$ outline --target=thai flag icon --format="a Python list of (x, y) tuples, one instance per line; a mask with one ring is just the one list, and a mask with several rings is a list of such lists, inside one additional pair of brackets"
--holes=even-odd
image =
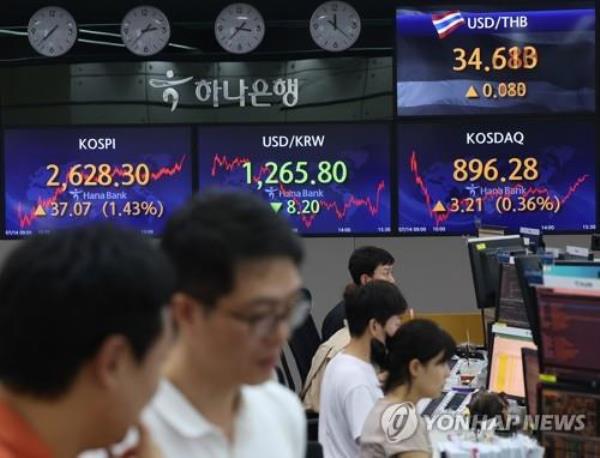
[(440, 39), (444, 39), (445, 38), (465, 23), (465, 21), (461, 14), (458, 10), (448, 12), (439, 14), (432, 14), (432, 21), (435, 27), (437, 32)]

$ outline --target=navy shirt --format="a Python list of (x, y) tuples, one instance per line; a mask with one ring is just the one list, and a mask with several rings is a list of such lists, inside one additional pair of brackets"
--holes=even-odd
[(344, 327), (344, 322), (346, 318), (345, 302), (341, 301), (327, 314), (323, 322), (321, 336), (322, 334), (322, 340), (326, 341), (334, 334), (339, 330)]

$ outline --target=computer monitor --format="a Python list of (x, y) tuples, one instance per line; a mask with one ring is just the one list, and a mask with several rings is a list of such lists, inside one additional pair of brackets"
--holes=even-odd
[[(485, 343), (486, 349), (489, 357), (491, 354), (493, 335), (492, 330), (495, 325), (495, 323), (493, 320), (486, 323), (486, 327), (485, 334), (486, 338)], [(489, 367), (488, 370), (489, 372)]]
[(530, 330), (521, 328), (516, 328), (497, 324), (492, 327), (492, 341), (490, 361), (488, 372), (488, 380), (487, 387), (490, 392), (499, 393), (504, 393), (508, 396), (519, 401), (525, 401), (525, 387), (523, 371), (522, 354), (522, 348), (537, 349), (532, 339)]
[(515, 267), (523, 298), (524, 306), (529, 326), (531, 330), (534, 343), (539, 347), (539, 328), (537, 312), (536, 296), (534, 286), (543, 284), (543, 261), (541, 256), (537, 255), (526, 255), (515, 257)]
[(537, 388), (539, 381), (539, 373), (540, 375), (538, 353), (536, 350), (524, 347), (521, 349), (522, 357), (525, 392), (525, 397), (528, 415), (538, 415), (537, 402)]
[[(551, 418), (562, 420), (563, 428), (557, 428), (558, 420), (554, 424), (553, 430), (544, 430), (541, 435), (541, 445), (545, 448), (547, 457), (600, 457), (600, 418), (598, 414), (600, 410), (600, 395), (579, 390), (574, 386), (568, 386), (560, 385), (541, 385), (540, 392), (540, 413)], [(565, 423), (570, 422), (577, 427), (568, 428)], [(577, 415), (582, 416), (582, 422), (577, 422)]]
[(499, 289), (498, 300), (496, 306), (496, 321), (504, 323), (510, 326), (530, 328), (527, 314), (525, 309), (524, 300), (515, 265), (508, 263), (500, 263)]
[(523, 239), (517, 235), (507, 236), (469, 239), (467, 243), (469, 256), (474, 284), (477, 306), (479, 308), (495, 307), (497, 299), (497, 294), (499, 275), (499, 264), (497, 260), (498, 253), (506, 253), (511, 254), (524, 253), (524, 246)]
[(598, 337), (600, 330), (600, 291), (566, 289), (538, 287), (536, 291), (540, 332), (540, 360), (541, 370), (545, 373), (557, 375), (566, 380), (593, 380), (600, 379), (600, 358), (598, 354)]
[(544, 266), (543, 271), (543, 285), (550, 287), (568, 288), (581, 289), (600, 289), (600, 263), (588, 261), (557, 261), (553, 264)]
[(560, 253), (558, 259), (564, 261), (594, 261), (594, 255), (588, 248), (568, 245), (565, 248), (565, 253)]
[(525, 244), (529, 250), (533, 253), (544, 250), (545, 244), (543, 237), (542, 231), (537, 228), (533, 228), (521, 227), (519, 231), (523, 238)]
[(600, 234), (592, 234), (591, 239), (590, 250), (595, 251), (600, 251)]
[(477, 237), (484, 237), (505, 236), (507, 228), (502, 226), (481, 226), (477, 228)]

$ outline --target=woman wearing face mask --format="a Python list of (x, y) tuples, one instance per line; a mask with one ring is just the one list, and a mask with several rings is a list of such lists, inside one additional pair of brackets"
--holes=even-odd
[(330, 361), (326, 367), (321, 385), (319, 429), (319, 442), (322, 444), (325, 458), (356, 458), (359, 453), (359, 440), (364, 421), (377, 400), (383, 396), (374, 366), (373, 355), (381, 352), (373, 352), (377, 347), (373, 342), (385, 343), (387, 336), (395, 333), (401, 322), (401, 315), (406, 312), (407, 306), (405, 299), (394, 284), (384, 281), (373, 281), (361, 286), (352, 285), (346, 290), (344, 298), (349, 331), (351, 339), (347, 347)]
[(393, 336), (387, 339), (386, 345), (388, 352), (385, 365), (388, 375), (384, 388), (385, 397), (378, 400), (366, 419), (361, 435), (360, 458), (424, 458), (432, 456), (432, 449), (424, 421), (416, 411), (416, 403), (423, 398), (436, 398), (440, 395), (449, 372), (448, 361), (455, 352), (455, 343), (451, 336), (431, 321), (418, 319), (409, 322), (401, 327)]

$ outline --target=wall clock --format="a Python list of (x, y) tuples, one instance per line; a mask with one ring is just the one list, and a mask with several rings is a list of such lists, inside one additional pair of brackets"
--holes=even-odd
[(237, 54), (243, 54), (248, 53), (256, 49), (262, 41), (265, 34), (265, 23), (263, 18), (259, 11), (251, 5), (243, 3), (234, 3), (223, 9), (217, 17), (215, 24), (215, 35), (218, 42), (222, 48), (229, 52)]
[(168, 19), (159, 9), (152, 6), (139, 6), (129, 11), (122, 20), (121, 29), (121, 34), (122, 40), (129, 51), (139, 56), (150, 56), (158, 53), (164, 49), (168, 44), (170, 37), (170, 25)]
[(60, 56), (68, 52), (76, 42), (77, 38), (77, 25), (71, 14), (63, 8), (50, 6), (42, 8), (33, 14), (28, 24), (28, 36), (31, 46), (39, 53), (45, 56), (52, 57)]
[(361, 22), (360, 17), (355, 9), (347, 3), (342, 1), (328, 1), (317, 7), (312, 16), (310, 22), (310, 29), (311, 35), (316, 44), (327, 51), (338, 52), (343, 51), (351, 47), (357, 40), (360, 34), (361, 28)]

